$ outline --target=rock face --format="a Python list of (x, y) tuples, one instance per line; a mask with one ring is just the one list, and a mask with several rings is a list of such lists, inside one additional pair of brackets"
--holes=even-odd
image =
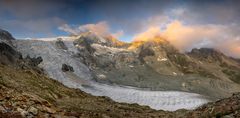
[(89, 44), (97, 43), (98, 44), (106, 46), (115, 47), (127, 47), (128, 45), (129, 44), (120, 41), (111, 36), (102, 37), (95, 34), (91, 32), (85, 32), (84, 34), (83, 32), (77, 40), (76, 39), (74, 43), (76, 44), (80, 42), (85, 41)]
[[(205, 69), (205, 73), (208, 72), (208, 73), (211, 72), (212, 77), (225, 80), (229, 80), (238, 83), (240, 83), (239, 76), (240, 78), (240, 67), (239, 63), (236, 59), (229, 57), (228, 57), (219, 51), (212, 49), (206, 48), (203, 48), (199, 49), (194, 49), (189, 53), (187, 54), (190, 56), (194, 59), (197, 60), (203, 64), (198, 65), (204, 69)], [(219, 70), (221, 71), (216, 71), (216, 69)]]
[(7, 41), (11, 40), (15, 40), (15, 38), (13, 38), (13, 36), (7, 31), (0, 29), (0, 39), (3, 40), (9, 40)]
[(145, 57), (150, 56), (154, 56), (155, 55), (155, 51), (154, 53), (153, 49), (151, 49), (151, 48), (147, 46), (147, 47), (142, 46), (140, 49), (139, 55), (138, 56), (139, 60), (143, 63), (145, 62), (144, 59)]
[(15, 38), (7, 31), (0, 29), (0, 41), (6, 42), (8, 44), (12, 46), (12, 40), (15, 40)]
[(56, 42), (55, 43), (57, 47), (57, 48), (65, 50), (69, 50), (68, 49), (64, 43), (61, 38), (58, 38)]
[(17, 51), (16, 50), (15, 48), (8, 43), (6, 42), (0, 42), (0, 64), (1, 64), (13, 67), (14, 68), (20, 68), (25, 69), (29, 68), (33, 69), (38, 72), (41, 73), (44, 71), (42, 69), (37, 67), (37, 65), (41, 63), (43, 61), (41, 57), (30, 58), (28, 55), (26, 58), (23, 58), (21, 53)]
[(206, 59), (208, 59), (208, 61), (222, 61), (222, 57), (225, 56), (224, 54), (219, 51), (215, 50), (216, 49), (206, 48), (202, 48), (198, 49), (191, 49), (193, 50), (189, 53), (188, 54), (192, 56), (201, 60)]
[(6, 43), (4, 42), (0, 42), (0, 57), (1, 57), (0, 61), (2, 64), (9, 65), (17, 63), (21, 58), (22, 60), (22, 55), (18, 52), (16, 51), (10, 46)]
[(66, 64), (62, 64), (62, 71), (65, 72), (69, 72), (67, 71), (71, 72), (74, 72), (74, 70), (72, 66)]

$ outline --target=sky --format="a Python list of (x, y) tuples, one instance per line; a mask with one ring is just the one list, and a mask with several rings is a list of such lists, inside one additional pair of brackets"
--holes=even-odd
[(156, 35), (160, 35), (165, 38), (177, 48), (181, 51), (188, 51), (194, 48), (208, 47), (217, 49), (230, 56), (236, 57), (240, 57), (240, 0), (0, 0), (0, 28), (7, 30), (13, 34), (17, 38), (30, 38), (51, 37), (74, 34), (78, 34), (87, 31), (92, 31), (97, 33), (100, 35), (107, 35), (109, 34), (123, 41), (127, 41), (128, 42), (140, 39), (148, 39)]

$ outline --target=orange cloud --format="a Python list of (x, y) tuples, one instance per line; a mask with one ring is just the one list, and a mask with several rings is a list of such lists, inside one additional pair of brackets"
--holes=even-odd
[(59, 30), (61, 30), (69, 33), (73, 35), (77, 35), (82, 33), (85, 32), (91, 32), (97, 34), (97, 35), (105, 37), (112, 36), (116, 38), (117, 38), (121, 37), (124, 33), (123, 31), (119, 31), (115, 33), (111, 33), (110, 31), (110, 27), (106, 21), (102, 21), (100, 22), (99, 22), (95, 24), (89, 24), (81, 25), (77, 27), (72, 27), (66, 24), (60, 27), (59, 26)]
[(220, 50), (226, 54), (231, 56), (240, 57), (240, 53), (239, 49), (240, 45), (240, 40), (234, 40), (235, 36), (234, 34), (233, 36), (233, 30), (230, 26), (216, 25), (211, 24), (205, 25), (185, 25), (181, 22), (177, 20), (176, 20), (166, 25), (166, 29), (162, 30), (161, 31), (159, 27), (151, 27), (146, 31), (142, 33), (134, 35), (134, 41), (143, 41), (154, 40), (155, 36), (160, 36), (167, 40), (178, 49), (183, 52), (191, 50), (193, 48), (197, 48), (206, 47), (215, 48)]
[(148, 30), (142, 33), (140, 33), (134, 36), (133, 40), (136, 41), (147, 41), (152, 40), (158, 35), (160, 35), (160, 29), (157, 27), (150, 27)]
[(197, 47), (197, 48), (202, 47), (211, 47), (215, 45), (215, 43), (218, 43), (222, 38), (221, 34), (223, 33), (224, 29), (224, 27), (220, 25), (183, 25), (182, 22), (178, 21), (174, 21), (167, 25), (166, 29), (162, 32), (162, 36), (164, 37), (177, 48), (183, 51), (189, 50), (189, 49)]

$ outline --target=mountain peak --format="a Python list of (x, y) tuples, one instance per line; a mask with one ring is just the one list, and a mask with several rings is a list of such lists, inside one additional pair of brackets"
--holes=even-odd
[(149, 44), (153, 46), (165, 44), (169, 44), (169, 42), (165, 39), (160, 36), (155, 36), (155, 37), (147, 39), (142, 40), (138, 39), (140, 40), (134, 40), (131, 44), (128, 49), (130, 49), (130, 50), (138, 48), (145, 44)]
[(89, 44), (95, 43), (107, 46), (116, 47), (122, 47), (126, 45), (127, 43), (121, 41), (114, 37), (110, 35), (99, 35), (93, 32), (84, 32), (79, 35), (78, 36), (77, 40), (85, 40), (89, 43), (91, 43)]
[(225, 58), (225, 55), (221, 52), (218, 50), (211, 48), (201, 48), (199, 49), (195, 48), (190, 51), (192, 52), (187, 53), (195, 57), (197, 57), (201, 59), (211, 59), (209, 58), (216, 60), (220, 60), (222, 56), (223, 57), (224, 56)]

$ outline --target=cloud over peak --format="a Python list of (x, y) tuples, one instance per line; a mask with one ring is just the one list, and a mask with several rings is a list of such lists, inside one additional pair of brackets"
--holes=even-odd
[(156, 36), (160, 36), (167, 40), (182, 52), (189, 51), (193, 48), (199, 48), (204, 47), (215, 48), (221, 51), (230, 56), (239, 57), (240, 57), (239, 48), (240, 50), (240, 35), (235, 32), (240, 32), (240, 28), (239, 28), (235, 25), (228, 25), (230, 26), (222, 25), (216, 25), (212, 24), (202, 25), (187, 25), (178, 20), (175, 20), (166, 25), (166, 28), (161, 30), (159, 27), (149, 27), (149, 29), (142, 33), (136, 34), (134, 37), (134, 41), (139, 40), (144, 41), (151, 40)]
[(98, 35), (105, 37), (105, 36), (109, 36), (109, 35), (113, 36), (117, 38), (121, 37), (123, 35), (123, 31), (121, 30), (114, 33), (112, 33), (110, 32), (110, 28), (107, 22), (106, 21), (102, 21), (100, 22), (99, 22), (95, 24), (86, 24), (75, 27), (74, 26), (70, 26), (67, 24), (65, 24), (59, 27), (58, 29), (66, 32), (72, 35), (78, 35), (85, 32), (92, 32)]

